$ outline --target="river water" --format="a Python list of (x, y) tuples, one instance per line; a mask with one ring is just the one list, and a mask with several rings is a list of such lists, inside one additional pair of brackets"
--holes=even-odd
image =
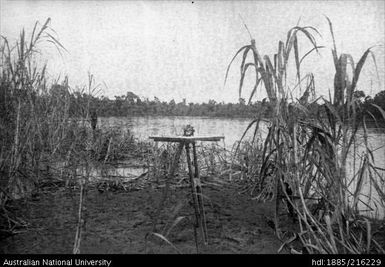
[[(251, 119), (239, 118), (233, 119), (223, 118), (201, 117), (177, 116), (171, 116), (167, 117), (161, 116), (149, 116), (147, 117), (134, 117), (120, 118), (116, 117), (102, 118), (100, 120), (102, 127), (119, 127), (123, 129), (129, 129), (132, 134), (140, 140), (149, 140), (148, 137), (152, 135), (166, 136), (169, 135), (183, 135), (183, 130), (182, 129), (185, 125), (189, 124), (193, 126), (195, 130), (194, 135), (201, 135), (205, 136), (212, 135), (225, 137), (224, 144), (226, 148), (231, 148), (233, 144), (241, 138), (243, 133), (249, 124)], [(265, 133), (266, 132), (266, 128), (264, 124), (262, 127)]]
[[(195, 135), (201, 135), (205, 136), (212, 135), (225, 137), (224, 141), (219, 144), (230, 150), (236, 142), (241, 138), (245, 130), (250, 123), (252, 119), (240, 118), (224, 118), (202, 117), (176, 116), (136, 116), (134, 117), (118, 117), (100, 118), (99, 121), (102, 127), (118, 127), (124, 130), (128, 130), (137, 138), (142, 141), (150, 141), (148, 137), (154, 135), (162, 136), (173, 135), (182, 135), (182, 129), (185, 125), (189, 124), (193, 126), (195, 130)], [(368, 128), (369, 147), (373, 150), (374, 161), (376, 166), (385, 169), (385, 129), (373, 128)], [(374, 200), (369, 204), (375, 211), (369, 211), (363, 203), (358, 203), (362, 212), (370, 216), (384, 217), (384, 212), (385, 200), (380, 198), (373, 188), (368, 178), (363, 185), (365, 194), (371, 195)], [(347, 164), (347, 168), (348, 174), (352, 175), (360, 162), (359, 155), (355, 162), (351, 157)], [(265, 137), (267, 132), (267, 123), (260, 123), (260, 138)], [(359, 140), (356, 149), (358, 155), (362, 154), (364, 147)], [(253, 135), (254, 126), (245, 137), (246, 140)], [(385, 190), (385, 184), (379, 183), (383, 193)], [(385, 173), (380, 170), (384, 178)], [(355, 187), (353, 183), (350, 187)]]

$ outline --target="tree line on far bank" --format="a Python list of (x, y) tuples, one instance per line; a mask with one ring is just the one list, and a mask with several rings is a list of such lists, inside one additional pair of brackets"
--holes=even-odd
[[(86, 93), (77, 91), (71, 92), (66, 88), (60, 85), (54, 85), (51, 90), (51, 94), (57, 94), (70, 99), (70, 112), (75, 116), (79, 116), (79, 112), (83, 107), (85, 114), (88, 107), (100, 117), (153, 116), (199, 116), (222, 117), (233, 117), (252, 118), (256, 116), (260, 116), (267, 119), (273, 115), (273, 106), (268, 100), (256, 101), (247, 104), (244, 98), (240, 98), (238, 103), (231, 103), (217, 102), (213, 99), (203, 103), (187, 103), (185, 99), (178, 103), (174, 100), (168, 101), (162, 101), (157, 97), (151, 100), (147, 98), (142, 99), (132, 92), (127, 92), (126, 95), (116, 96), (114, 100), (104, 96), (96, 97)], [(368, 118), (382, 120), (380, 112), (373, 104), (385, 109), (385, 90), (376, 94), (374, 97), (365, 95), (364, 91), (356, 91), (355, 96), (357, 104), (357, 109), (368, 114)], [(308, 106), (312, 114), (319, 114), (320, 109), (323, 105), (321, 101), (317, 101)]]

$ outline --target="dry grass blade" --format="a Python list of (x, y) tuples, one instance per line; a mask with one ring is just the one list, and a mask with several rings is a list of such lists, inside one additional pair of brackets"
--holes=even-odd
[(324, 99), (326, 107), (327, 107), (328, 111), (330, 111), (330, 112), (339, 123), (342, 122), (342, 118), (341, 118), (339, 113), (337, 111), (334, 106), (329, 103), (329, 101), (327, 101)]
[(334, 96), (334, 102), (332, 102), (336, 105), (340, 105), (343, 103), (344, 99), (344, 90), (346, 86), (346, 72), (347, 60), (347, 56), (346, 54), (342, 54), (339, 59), (338, 62), (337, 69), (334, 80), (334, 91), (335, 89)]
[(384, 120), (385, 120), (385, 111), (379, 106), (375, 104), (370, 104), (375, 107), (376, 107), (381, 114)]
[(241, 15), (239, 13), (239, 17), (241, 18), (243, 24), (247, 31), (249, 35), (250, 39), (252, 39), (252, 36), (248, 28), (248, 27), (244, 21)]
[(250, 45), (246, 45), (244, 46), (238, 50), (230, 62), (226, 70), (226, 73), (224, 81), (224, 86), (225, 86), (227, 79), (230, 68), (232, 63), (240, 52), (243, 52), (241, 51), (250, 47)]
[(371, 51), (372, 47), (368, 49), (367, 49), (360, 59), (355, 69), (354, 74), (352, 85), (353, 92), (356, 87), (357, 83), (359, 79), (360, 73), (365, 63), (367, 57), (369, 53), (373, 53)]
[(353, 196), (353, 207), (356, 207), (358, 202), (362, 187), (362, 186), (364, 179), (364, 174), (367, 167), (367, 157), (365, 157), (363, 162), (362, 165), (363, 167), (359, 170), (358, 183), (357, 181), (358, 185), (357, 184), (356, 189)]
[(318, 46), (314, 47), (311, 49), (306, 53), (302, 57), (299, 62), (299, 64), (301, 64), (303, 60), (315, 50), (325, 48), (325, 46)]
[(251, 103), (252, 99), (254, 96), (257, 90), (258, 86), (259, 85), (261, 80), (262, 80), (262, 78), (258, 78), (260, 79), (257, 79), (256, 84), (255, 84), (253, 89), (251, 93), (249, 98), (248, 103), (249, 104)]
[(367, 231), (367, 240), (366, 253), (370, 253), (371, 241), (372, 236), (371, 231), (371, 225), (368, 219), (365, 218), (366, 225)]
[(171, 246), (178, 254), (182, 254), (180, 250), (173, 244), (164, 236), (158, 233), (156, 233), (152, 232), (151, 235), (153, 235), (157, 237), (165, 242)]
[[(300, 65), (299, 54), (298, 41), (297, 36), (295, 36), (294, 41), (294, 49), (295, 57), (296, 69), (298, 82), (301, 81), (300, 70)], [(314, 49), (318, 48), (316, 47), (318, 46), (314, 47)]]
[[(239, 86), (239, 98), (241, 98), (241, 94), (243, 85), (244, 79), (247, 69), (251, 66), (255, 66), (255, 64), (253, 63), (248, 63), (244, 65), (243, 66), (244, 62), (242, 62), (241, 72), (241, 76)], [(245, 50), (245, 54), (246, 53), (249, 51)], [(245, 60), (245, 59), (246, 58), (242, 59)], [(255, 74), (258, 75), (258, 74), (259, 73)]]
[(326, 16), (325, 16), (329, 24), (329, 28), (332, 36), (333, 46), (332, 52), (334, 63), (336, 70), (337, 71), (338, 62), (337, 51), (335, 40), (335, 36), (334, 35), (332, 23), (328, 17)]
[(172, 224), (167, 231), (165, 235), (167, 237), (171, 232), (174, 227), (179, 224), (182, 220), (186, 218), (185, 216), (180, 216), (178, 217), (174, 220)]

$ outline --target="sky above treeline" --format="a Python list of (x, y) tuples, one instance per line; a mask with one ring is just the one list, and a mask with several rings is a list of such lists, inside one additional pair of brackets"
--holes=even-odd
[[(372, 96), (384, 89), (385, 1), (199, 1), (10, 1), (0, 0), (1, 10), (0, 32), (12, 42), (16, 40), (23, 27), (30, 34), (36, 20), (43, 24), (49, 16), (54, 34), (68, 52), (59, 53), (51, 44), (41, 44), (41, 54), (38, 58), (39, 63), (48, 62), (49, 78), (54, 79), (68, 75), (70, 86), (74, 88), (85, 86), (88, 82), (88, 72), (92, 73), (100, 87), (99, 96), (104, 95), (112, 99), (117, 95), (125, 95), (128, 90), (140, 96), (151, 99), (155, 96), (164, 101), (175, 100), (180, 101), (184, 98), (189, 102), (206, 102), (210, 99), (220, 102), (238, 102), (238, 90), (241, 56), (236, 60), (230, 70), (229, 79), (224, 88), (224, 80), (226, 69), (235, 52), (242, 46), (250, 43), (250, 37), (242, 21), (247, 25), (261, 54), (272, 57), (277, 51), (279, 39), (285, 41), (288, 30), (299, 22), (299, 26), (314, 26), (322, 36), (315, 35), (319, 45), (325, 45), (318, 56), (315, 52), (302, 63), (302, 75), (311, 72), (315, 75), (316, 92), (318, 96), (327, 96), (333, 87), (334, 69), (331, 53), (332, 41), (327, 20), (324, 15), (328, 16), (333, 23), (338, 53), (351, 53), (356, 63), (368, 47), (375, 46), (373, 50), (378, 68), (378, 77), (372, 59), (368, 58), (367, 65), (362, 72), (362, 78), (357, 88)], [(242, 97), (247, 99), (253, 86), (254, 73), (250, 70)], [(299, 35), (300, 55), (305, 54), (311, 46), (303, 35)], [(267, 95), (261, 89), (254, 100), (263, 99)], [(287, 84), (293, 89), (294, 82)]]

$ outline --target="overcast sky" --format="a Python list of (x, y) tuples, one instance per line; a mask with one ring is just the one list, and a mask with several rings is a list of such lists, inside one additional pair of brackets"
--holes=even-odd
[[(52, 19), (51, 25), (60, 41), (68, 51), (61, 56), (56, 50), (44, 44), (42, 60), (47, 60), (49, 73), (52, 78), (68, 75), (71, 87), (87, 84), (87, 72), (93, 73), (98, 83), (102, 84), (102, 94), (111, 98), (132, 91), (140, 96), (152, 98), (157, 95), (161, 100), (175, 99), (180, 102), (184, 97), (189, 102), (202, 102), (213, 98), (217, 101), (234, 102), (238, 101), (239, 59), (230, 71), (229, 81), (224, 89), (223, 84), (226, 68), (234, 53), (242, 46), (251, 42), (240, 17), (241, 15), (256, 40), (257, 47), (262, 54), (272, 55), (276, 52), (279, 40), (286, 40), (286, 32), (301, 19), (300, 26), (315, 26), (323, 36), (317, 38), (319, 44), (327, 46), (320, 55), (314, 54), (303, 64), (303, 74), (312, 71), (315, 75), (318, 95), (328, 95), (328, 89), (332, 89), (334, 68), (330, 50), (332, 44), (326, 19), (323, 15), (327, 15), (333, 22), (338, 52), (351, 54), (356, 63), (366, 49), (374, 45), (383, 45), (374, 49), (380, 76), (380, 84), (375, 73), (372, 59), (368, 60), (368, 64), (362, 74), (364, 78), (359, 84), (359, 89), (373, 95), (384, 88), (384, 46), (385, 40), (384, 17), (385, 1), (204, 1), (18, 1), (1, 1), (1, 34), (14, 41), (23, 27), (30, 33), (36, 19), (42, 23), (49, 17)], [(244, 97), (246, 98), (252, 86), (249, 80), (246, 84)], [(303, 37), (299, 44), (305, 46), (301, 53), (306, 53), (307, 43)], [(259, 92), (257, 99), (267, 97), (263, 92)]]

